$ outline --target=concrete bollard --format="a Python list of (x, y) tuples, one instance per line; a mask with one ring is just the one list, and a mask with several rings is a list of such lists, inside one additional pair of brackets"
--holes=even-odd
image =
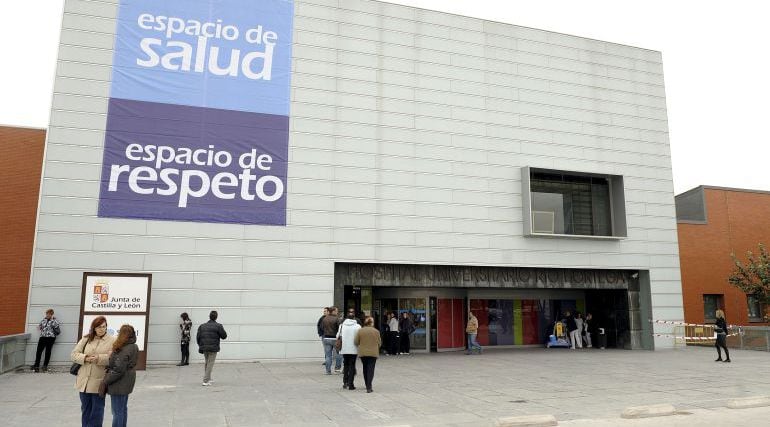
[(676, 411), (675, 406), (668, 404), (657, 404), (659, 405), (635, 406), (626, 408), (621, 414), (621, 418), (642, 418), (664, 416), (673, 415)]
[(752, 396), (754, 397), (738, 398), (728, 400), (727, 407), (731, 409), (737, 409), (750, 408), (757, 407), (770, 406), (770, 396)]
[(529, 427), (552, 426), (557, 426), (558, 422), (553, 415), (530, 415), (526, 416), (518, 416), (498, 418), (495, 425), (498, 427)]

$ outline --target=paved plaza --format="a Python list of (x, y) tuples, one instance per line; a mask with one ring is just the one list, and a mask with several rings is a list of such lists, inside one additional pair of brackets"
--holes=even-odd
[[(447, 353), (381, 357), (377, 362), (373, 394), (365, 393), (359, 360), (355, 391), (342, 390), (342, 375), (324, 375), (320, 361), (241, 363), (216, 363), (213, 387), (201, 387), (202, 364), (181, 367), (160, 365), (138, 373), (136, 389), (129, 399), (129, 426), (260, 426), (265, 425), (324, 426), (492, 426), (499, 417), (536, 414), (553, 414), (562, 426), (687, 426), (700, 424), (734, 426), (765, 425), (770, 416), (770, 408), (726, 409), (727, 399), (770, 394), (770, 352), (731, 350), (733, 363), (715, 363), (713, 348), (689, 348), (656, 352), (584, 349), (488, 349), (481, 355)], [(0, 410), (4, 426), (78, 426), (80, 421), (79, 400), (73, 386), (74, 378), (65, 371), (68, 367), (58, 367), (55, 372), (35, 374), (21, 371), (0, 376)], [(636, 420), (619, 419), (625, 407), (664, 403), (673, 404), (680, 413), (670, 417)], [(107, 403), (105, 425), (112, 421)]]

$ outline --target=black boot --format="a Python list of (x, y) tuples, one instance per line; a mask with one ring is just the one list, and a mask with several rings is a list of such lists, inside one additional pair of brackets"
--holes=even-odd
[(719, 362), (724, 360), (721, 358), (721, 354), (716, 360), (715, 358), (715, 362)]

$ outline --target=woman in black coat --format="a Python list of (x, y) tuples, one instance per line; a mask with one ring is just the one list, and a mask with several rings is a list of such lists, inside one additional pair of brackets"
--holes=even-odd
[(127, 427), (127, 406), (128, 396), (133, 390), (135, 384), (136, 374), (135, 368), (137, 363), (139, 350), (136, 344), (136, 334), (134, 328), (130, 325), (123, 325), (113, 345), (113, 350), (110, 356), (107, 371), (104, 381), (107, 386), (107, 393), (110, 394), (113, 418), (112, 427)]
[[(726, 344), (726, 340), (728, 329), (725, 318), (723, 310), (716, 310), (716, 324), (715, 331), (717, 336), (715, 346), (718, 353), (718, 357), (715, 361), (717, 362), (722, 361), (727, 363), (731, 362), (730, 358), (729, 351)], [(724, 348), (726, 359), (723, 360), (720, 348)]]

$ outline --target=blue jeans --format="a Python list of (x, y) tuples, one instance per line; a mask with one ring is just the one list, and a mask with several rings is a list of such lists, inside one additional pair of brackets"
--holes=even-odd
[(104, 413), (105, 399), (94, 393), (88, 393), (80, 392), (79, 394), (81, 402), (81, 421), (82, 427), (101, 427), (103, 423)]
[(336, 340), (335, 338), (323, 338), (323, 342), (325, 358), (325, 369), (327, 374), (331, 374), (331, 369), (334, 347)]
[(113, 418), (112, 427), (127, 427), (127, 404), (129, 395), (110, 395), (111, 399), (111, 407)]
[(471, 352), (475, 349), (478, 349), (480, 353), (482, 349), (481, 345), (477, 342), (476, 338), (477, 334), (470, 334), (469, 332), (468, 337), (468, 351)]

